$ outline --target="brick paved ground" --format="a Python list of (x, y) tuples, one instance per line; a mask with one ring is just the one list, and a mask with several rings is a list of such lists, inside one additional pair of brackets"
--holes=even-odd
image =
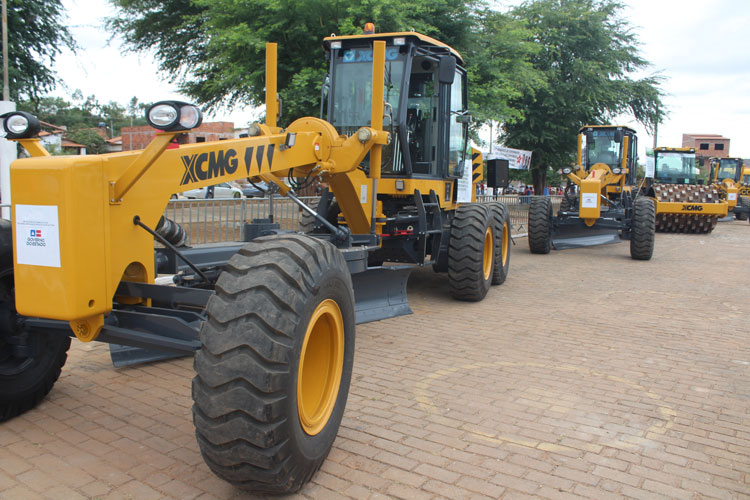
[[(340, 434), (325, 465), (300, 495), (305, 498), (434, 498), (659, 499), (750, 498), (750, 261), (750, 228), (746, 222), (722, 223), (712, 235), (658, 235), (652, 262), (631, 261), (627, 244), (551, 253), (547, 256), (530, 255), (523, 239), (514, 247), (509, 281), (477, 305), (450, 301), (445, 278), (426, 270), (415, 274), (409, 286), (414, 315), (359, 327), (352, 391)], [(191, 360), (186, 359), (115, 371), (109, 364), (106, 346), (75, 343), (61, 378), (46, 401), (37, 409), (0, 427), (0, 497), (12, 499), (54, 498), (59, 499), (251, 498), (213, 477), (199, 456), (190, 419)]]

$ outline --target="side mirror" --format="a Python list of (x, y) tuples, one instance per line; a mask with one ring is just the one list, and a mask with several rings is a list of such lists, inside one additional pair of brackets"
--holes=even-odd
[(624, 132), (621, 130), (616, 130), (614, 134), (614, 142), (618, 143), (622, 143), (624, 138)]
[(466, 124), (470, 124), (473, 120), (473, 119), (472, 115), (467, 112), (463, 113), (456, 116), (456, 121), (457, 123)]
[(438, 75), (438, 80), (440, 84), (452, 85), (455, 77), (456, 65), (456, 60), (451, 56), (441, 56), (439, 60)]

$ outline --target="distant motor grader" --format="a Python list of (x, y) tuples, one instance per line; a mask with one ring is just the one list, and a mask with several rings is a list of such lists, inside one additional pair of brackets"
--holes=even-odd
[(653, 200), (645, 196), (638, 196), (635, 187), (637, 139), (635, 131), (627, 127), (606, 125), (592, 125), (583, 127), (579, 130), (577, 161), (573, 167), (565, 167), (562, 172), (569, 180), (557, 215), (553, 213), (551, 200), (543, 196), (531, 199), (528, 223), (528, 241), (531, 253), (548, 254), (552, 248), (559, 250), (563, 249), (615, 243), (622, 239), (629, 240), (631, 257), (637, 260), (649, 260), (653, 253), (655, 224), (655, 208)]
[(709, 181), (718, 191), (722, 199), (726, 200), (729, 206), (729, 210), (738, 220), (747, 220), (750, 213), (750, 197), (747, 196), (749, 190), (742, 185), (744, 170), (744, 160), (741, 158), (721, 158), (715, 157), (709, 159), (710, 170), (709, 173)]
[[(159, 102), (147, 111), (148, 122), (160, 131), (144, 150), (100, 155), (51, 157), (35, 137), (40, 123), (28, 113), (16, 112), (2, 116), (7, 137), (20, 143), (33, 157), (15, 161), (11, 167), (13, 223), (0, 223), (2, 322), (0, 333), (0, 417), (4, 420), (30, 409), (46, 395), (60, 374), (73, 335), (83, 341), (96, 340), (176, 355), (196, 352), (193, 391), (196, 436), (207, 465), (220, 477), (247, 489), (280, 493), (298, 490), (317, 471), (332, 446), (346, 404), (353, 362), (355, 324), (410, 313), (405, 288), (410, 268), (429, 265), (447, 274), (451, 296), (461, 300), (483, 300), (491, 284), (502, 284), (509, 270), (510, 232), (508, 213), (503, 203), (475, 204), (475, 185), (482, 180), (482, 155), (468, 151), (467, 77), (460, 54), (444, 44), (416, 32), (327, 37), (324, 43), (331, 64), (326, 118), (300, 118), (284, 129), (277, 126), (276, 45), (267, 45), (266, 123), (252, 125), (246, 138), (168, 147), (174, 137), (202, 123), (197, 107), (176, 101)], [(314, 219), (309, 235), (282, 230), (269, 219), (246, 224), (245, 243), (179, 249), (165, 234), (163, 214), (172, 193), (242, 178), (273, 184)], [(321, 179), (330, 189), (315, 208), (302, 204), (282, 178), (289, 176)], [(156, 274), (173, 276), (176, 286), (155, 285)]]

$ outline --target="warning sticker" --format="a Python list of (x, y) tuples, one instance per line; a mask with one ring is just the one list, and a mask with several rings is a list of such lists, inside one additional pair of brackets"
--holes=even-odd
[(458, 179), (457, 194), (457, 203), (467, 203), (471, 202), (472, 194), (474, 187), (472, 175), (473, 174), (471, 161), (465, 159), (464, 164), (463, 176)]
[(581, 208), (596, 208), (598, 200), (598, 193), (581, 193)]
[(16, 245), (17, 260), (18, 264), (22, 264), (52, 267), (61, 267), (58, 210), (58, 206), (26, 205), (16, 205), (15, 215)]
[(728, 200), (733, 201), (737, 200), (737, 193), (728, 193)]

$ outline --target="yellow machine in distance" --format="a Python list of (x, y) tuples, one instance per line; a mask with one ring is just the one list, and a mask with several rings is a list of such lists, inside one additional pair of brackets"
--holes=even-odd
[(656, 206), (656, 230), (662, 232), (701, 233), (710, 233), (716, 225), (719, 218), (727, 216), (728, 204), (720, 198), (719, 194), (713, 186), (699, 184), (694, 148), (680, 148), (658, 147), (653, 150), (653, 172), (646, 172), (646, 183), (640, 194), (653, 198)]
[(630, 240), (631, 258), (639, 260), (649, 260), (653, 254), (655, 213), (652, 200), (646, 197), (634, 198), (633, 186), (635, 182), (637, 141), (635, 131), (627, 127), (606, 125), (589, 125), (579, 130), (577, 160), (575, 166), (563, 168), (563, 173), (569, 181), (558, 214), (553, 216), (550, 198), (533, 198), (529, 212), (529, 246), (532, 253), (549, 253), (551, 248), (562, 249), (620, 242), (621, 238)]
[[(467, 74), (460, 54), (444, 44), (415, 32), (325, 38), (331, 83), (324, 117), (299, 118), (282, 130), (277, 124), (276, 45), (267, 45), (266, 123), (253, 124), (244, 138), (167, 147), (174, 137), (201, 124), (201, 112), (190, 104), (173, 101), (158, 102), (146, 112), (150, 124), (160, 131), (144, 150), (101, 155), (50, 157), (36, 137), (38, 120), (22, 111), (2, 116), (6, 131), (33, 155), (12, 164), (13, 238), (9, 224), (0, 224), (0, 235), (13, 250), (13, 258), (1, 284), (17, 298), (0, 304), (15, 327), (0, 330), (0, 368), (21, 380), (33, 379), (35, 384), (22, 392), (0, 389), (0, 419), (8, 419), (31, 408), (50, 390), (64, 364), (71, 328), (76, 337), (180, 354), (196, 352), (193, 393), (196, 436), (206, 462), (217, 475), (246, 489), (276, 493), (296, 492), (318, 470), (336, 437), (346, 402), (352, 372), (355, 324), (411, 313), (405, 297), (408, 272), (415, 266), (429, 266), (448, 275), (448, 288), (453, 298), (477, 302), (508, 276), (510, 254), (510, 221), (504, 204), (475, 204), (475, 186), (482, 178), (482, 157), (468, 145)], [(273, 185), (316, 219), (310, 235), (283, 231), (270, 218), (246, 224), (245, 243), (180, 249), (158, 230), (171, 193), (246, 177)], [(322, 179), (330, 188), (316, 208), (305, 206), (285, 182), (287, 176)], [(156, 274), (173, 275), (177, 287), (154, 284)], [(52, 362), (32, 371), (29, 360), (42, 353)]]
[(728, 202), (729, 210), (737, 219), (744, 220), (748, 220), (748, 214), (750, 214), (750, 199), (743, 194), (746, 190), (742, 185), (744, 170), (744, 160), (741, 158), (723, 158), (713, 157), (709, 159), (710, 170), (709, 173), (709, 181), (719, 192), (722, 198)]

